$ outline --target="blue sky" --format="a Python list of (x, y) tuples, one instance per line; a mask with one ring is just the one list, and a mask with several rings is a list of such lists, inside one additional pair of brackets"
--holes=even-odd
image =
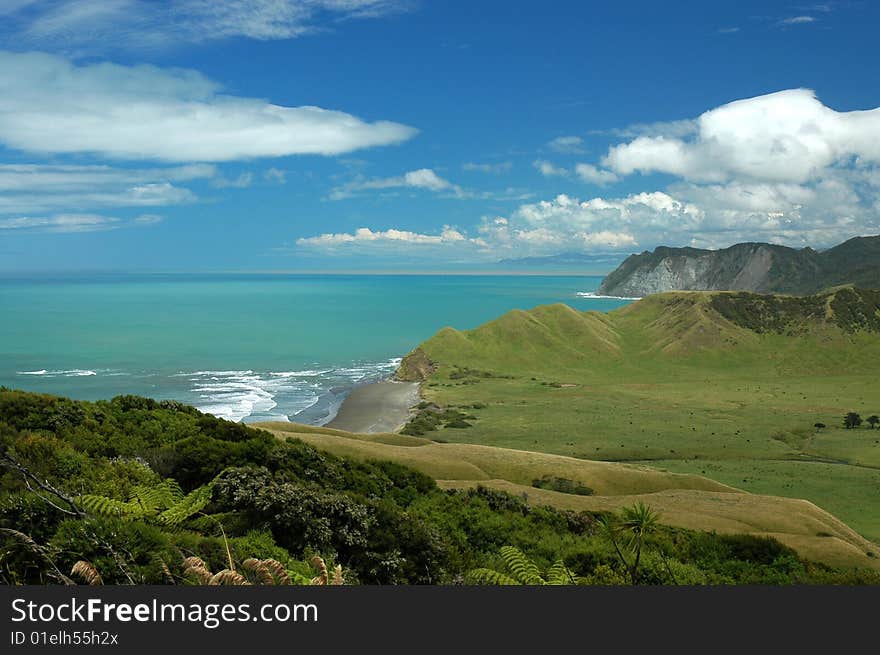
[(0, 270), (484, 270), (504, 259), (575, 252), (589, 256), (594, 271), (607, 271), (628, 254), (660, 245), (722, 247), (747, 239), (817, 247), (880, 231), (880, 62), (875, 43), (880, 6), (873, 2), (527, 2), (395, 0), (168, 0), (5, 0), (0, 9)]

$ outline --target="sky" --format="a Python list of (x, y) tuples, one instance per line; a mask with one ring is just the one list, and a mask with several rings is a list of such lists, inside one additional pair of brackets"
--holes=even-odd
[(748, 240), (821, 248), (880, 231), (880, 57), (876, 44), (880, 4), (871, 0), (810, 3), (761, 1), (599, 2), (492, 0), (0, 0), (0, 272), (101, 271), (452, 271), (504, 269), (512, 259), (578, 253), (590, 271), (607, 272), (628, 255), (662, 245), (719, 248)]

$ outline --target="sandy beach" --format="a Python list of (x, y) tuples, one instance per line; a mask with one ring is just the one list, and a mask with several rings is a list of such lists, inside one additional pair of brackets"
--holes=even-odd
[(336, 429), (361, 433), (393, 432), (403, 427), (410, 417), (410, 409), (419, 402), (419, 384), (415, 382), (401, 382), (383, 381), (356, 388), (344, 401), (337, 415), (327, 426)]

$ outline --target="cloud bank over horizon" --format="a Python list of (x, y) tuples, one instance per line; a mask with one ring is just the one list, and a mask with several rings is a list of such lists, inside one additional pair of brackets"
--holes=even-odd
[[(599, 195), (583, 200), (564, 192), (549, 200), (524, 204), (505, 216), (483, 217), (471, 236), (461, 229), (462, 240), (427, 242), (372, 239), (369, 246), (374, 253), (382, 243), (386, 254), (430, 243), (437, 257), (470, 255), (484, 260), (575, 251), (587, 253), (623, 253), (666, 245), (718, 248), (754, 239), (794, 246), (827, 247), (853, 236), (880, 233), (880, 109), (838, 112), (824, 105), (810, 89), (792, 89), (724, 104), (695, 118), (623, 128), (617, 134), (629, 140), (612, 145), (596, 163), (579, 162), (569, 167), (538, 159), (533, 164), (542, 177), (576, 181), (598, 187), (627, 184), (655, 187), (638, 193)], [(333, 254), (359, 251), (360, 238), (334, 242)], [(301, 240), (302, 247), (321, 248), (321, 237)]]

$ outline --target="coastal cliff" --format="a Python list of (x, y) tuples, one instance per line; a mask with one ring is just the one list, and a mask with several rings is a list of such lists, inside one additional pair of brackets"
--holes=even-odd
[(822, 252), (810, 248), (798, 249), (764, 243), (743, 243), (719, 250), (661, 247), (628, 257), (619, 267), (604, 279), (598, 290), (600, 294), (630, 297), (677, 290), (721, 291), (750, 291), (763, 293), (807, 294), (838, 285), (851, 284), (867, 288), (880, 288), (880, 236), (855, 238)]

